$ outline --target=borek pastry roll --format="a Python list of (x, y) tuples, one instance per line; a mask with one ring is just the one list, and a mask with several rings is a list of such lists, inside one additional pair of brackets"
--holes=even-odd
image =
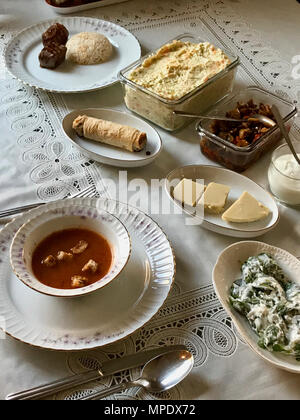
[(79, 115), (73, 122), (73, 128), (80, 137), (84, 137), (88, 139), (122, 148), (132, 152), (137, 152), (143, 150), (147, 142), (147, 137), (146, 133), (142, 132), (135, 128), (104, 120), (84, 115)]

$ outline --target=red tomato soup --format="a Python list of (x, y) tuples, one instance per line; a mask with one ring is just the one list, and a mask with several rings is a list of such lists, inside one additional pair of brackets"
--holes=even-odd
[(112, 253), (111, 248), (107, 240), (100, 235), (92, 231), (84, 229), (66, 229), (52, 234), (46, 238), (38, 245), (33, 254), (32, 261), (32, 267), (35, 277), (42, 283), (53, 288), (64, 289), (72, 289), (86, 286), (96, 282), (105, 276), (108, 272), (112, 263)]

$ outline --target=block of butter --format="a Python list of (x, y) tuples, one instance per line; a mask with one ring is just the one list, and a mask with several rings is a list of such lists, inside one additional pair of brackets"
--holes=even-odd
[(201, 184), (202, 183), (195, 182), (190, 179), (188, 179), (184, 178), (178, 183), (174, 189), (173, 194), (174, 199), (175, 199), (183, 204), (189, 205), (194, 207), (201, 197), (205, 189), (205, 185)]
[(230, 189), (227, 185), (212, 182), (208, 184), (208, 185), (205, 191), (201, 200), (200, 199), (200, 204), (204, 205), (204, 209), (210, 213), (218, 214), (222, 212), (224, 209), (226, 202)]
[(235, 202), (223, 213), (222, 218), (225, 221), (238, 223), (253, 222), (267, 217), (270, 212), (270, 210), (258, 201), (250, 194), (244, 191), (240, 198)]

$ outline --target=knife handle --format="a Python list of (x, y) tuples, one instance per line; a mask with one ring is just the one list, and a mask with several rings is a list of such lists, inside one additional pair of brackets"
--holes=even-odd
[(44, 397), (76, 386), (81, 385), (94, 380), (99, 379), (102, 375), (101, 371), (95, 371), (86, 372), (67, 377), (41, 386), (36, 387), (26, 391), (22, 391), (17, 393), (9, 394), (6, 398), (6, 400), (26, 400)]

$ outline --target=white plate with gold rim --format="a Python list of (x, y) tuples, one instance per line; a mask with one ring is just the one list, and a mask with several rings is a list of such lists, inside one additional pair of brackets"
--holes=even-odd
[(224, 308), (233, 321), (241, 336), (255, 353), (269, 363), (276, 367), (295, 373), (300, 373), (300, 363), (292, 356), (277, 352), (270, 352), (261, 348), (258, 344), (259, 337), (251, 328), (246, 318), (241, 315), (230, 305), (229, 300), (230, 290), (233, 283), (241, 277), (241, 263), (245, 261), (250, 257), (265, 253), (272, 255), (289, 279), (298, 284), (300, 283), (300, 261), (294, 256), (285, 250), (257, 241), (241, 241), (228, 247), (219, 255), (213, 271), (213, 283), (217, 295)]
[(132, 241), (132, 253), (129, 261), (120, 276), (102, 289), (86, 296), (70, 299), (66, 299), (43, 295), (27, 287), (13, 274), (9, 259), (9, 248), (14, 235), (24, 222), (52, 208), (56, 203), (49, 203), (20, 216), (4, 227), (0, 233), (0, 326), (9, 335), (22, 342), (45, 349), (71, 351), (92, 349), (112, 343), (128, 336), (141, 327), (154, 316), (163, 304), (169, 293), (175, 277), (175, 258), (169, 241), (158, 225), (149, 217), (135, 208), (108, 199), (72, 198), (75, 205), (85, 205), (101, 209), (115, 215), (127, 228)]
[[(59, 17), (59, 18), (41, 22), (24, 29), (11, 40), (6, 47), (4, 53), (4, 58), (7, 70), (16, 78), (22, 82), (33, 87), (53, 92), (65, 93), (88, 92), (103, 88), (118, 82), (118, 72), (123, 68), (140, 58), (141, 54), (141, 49), (138, 40), (128, 31), (122, 27), (111, 22), (93, 18), (85, 17)], [(106, 62), (95, 65), (79, 65), (71, 63), (66, 60), (54, 70), (40, 67), (38, 56), (43, 47), (42, 42), (42, 33), (46, 31), (50, 26), (57, 22), (63, 24), (69, 31), (70, 37), (81, 32), (96, 32), (105, 35), (109, 40), (113, 46), (113, 56)]]
[[(197, 219), (201, 227), (223, 235), (240, 238), (252, 238), (260, 236), (275, 228), (279, 221), (279, 213), (277, 205), (272, 196), (258, 184), (246, 177), (231, 170), (215, 166), (205, 165), (190, 165), (175, 169), (167, 175), (165, 185), (167, 193), (172, 201), (187, 214)], [(210, 214), (205, 212), (204, 215), (194, 213), (196, 208), (189, 206), (184, 206), (173, 197), (173, 188), (184, 178), (201, 181), (206, 185), (211, 182), (215, 182), (229, 186), (230, 190), (225, 210), (239, 198), (245, 190), (249, 193), (270, 210), (270, 214), (264, 219), (255, 222), (247, 223), (231, 223), (224, 221), (220, 215)]]

